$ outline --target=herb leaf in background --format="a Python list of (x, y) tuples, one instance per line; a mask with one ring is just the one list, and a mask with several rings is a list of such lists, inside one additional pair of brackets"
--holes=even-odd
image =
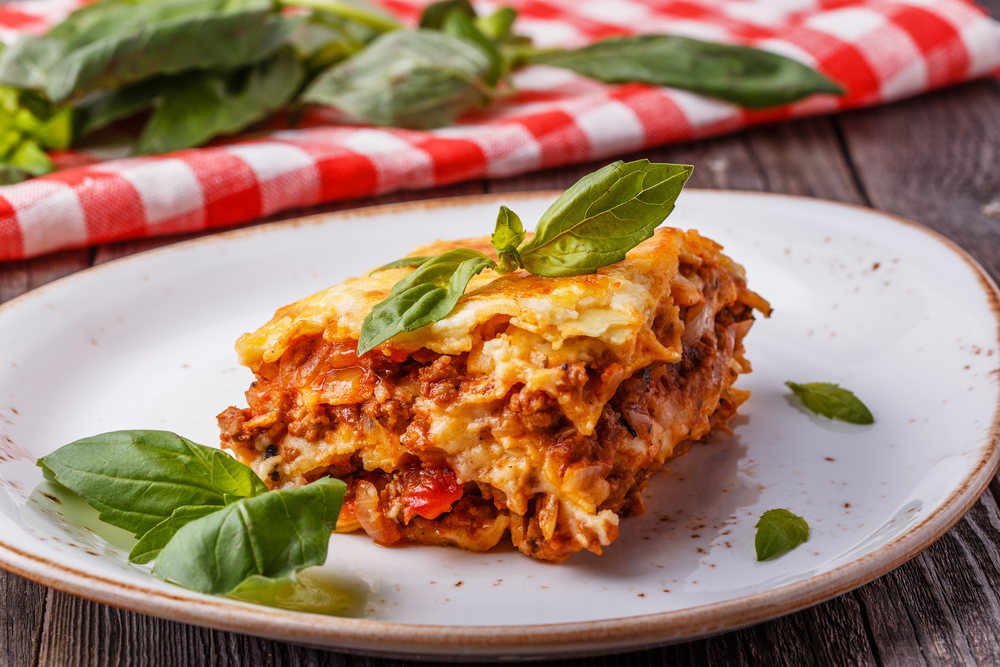
[(256, 497), (241, 500), (180, 528), (159, 554), (153, 569), (154, 576), (203, 593), (212, 594), (228, 594), (243, 586), (276, 582), (293, 576), (299, 569), (323, 563), (327, 557), (330, 535), (336, 525), (346, 487), (339, 479), (323, 478), (303, 487), (272, 491)]
[(755, 547), (757, 560), (761, 561), (798, 546), (809, 539), (809, 527), (805, 519), (785, 509), (773, 509), (764, 512), (756, 525)]
[(362, 0), (278, 0), (280, 6), (308, 8), (314, 10), (314, 17), (324, 21), (334, 17), (352, 26), (352, 32), (355, 25), (359, 24), (373, 31), (377, 34), (403, 28), (403, 26), (395, 16), (372, 3)]
[(522, 267), (522, 259), (517, 248), (524, 240), (526, 236), (522, 223), (518, 216), (506, 206), (501, 205), (495, 226), (495, 230), (491, 236), (491, 242), (498, 255), (498, 273), (505, 274)]
[(378, 125), (415, 129), (426, 129), (448, 125), (465, 111), (482, 103), (488, 91), (483, 79), (492, 66), (483, 50), (461, 38), (435, 31), (422, 29), (415, 31), (395, 31), (383, 34), (357, 54), (320, 74), (301, 96), (302, 101), (335, 106), (351, 115)]
[(17, 183), (32, 177), (46, 174), (54, 171), (54, 165), (43, 149), (66, 149), (72, 140), (73, 110), (69, 108), (56, 110), (45, 100), (29, 91), (22, 91), (6, 86), (0, 86), (0, 185)]
[(46, 479), (60, 483), (81, 496), (99, 512), (102, 521), (129, 531), (140, 537), (170, 516), (176, 508), (185, 506), (226, 505), (226, 496), (249, 498), (266, 492), (267, 488), (251, 469), (220, 450), (203, 446), (169, 432), (145, 430), (113, 432), (82, 439), (64, 446), (39, 460)]
[(254, 63), (269, 57), (285, 40), (302, 19), (277, 16), (268, 0), (163, 0), (141, 3), (109, 2), (105, 0), (74, 14), (43, 37), (21, 39), (0, 56), (0, 80), (25, 88), (44, 88), (49, 100), (57, 104), (73, 96), (100, 89), (112, 89), (159, 74), (172, 74), (191, 69), (228, 69)]
[(502, 6), (489, 16), (476, 18), (474, 23), (480, 32), (490, 39), (496, 42), (501, 42), (510, 38), (513, 24), (517, 17), (517, 11), (510, 7)]
[(459, 248), (442, 253), (421, 264), (417, 269), (395, 284), (387, 297), (374, 306), (362, 323), (357, 350), (358, 356), (367, 352), (403, 331), (412, 331), (447, 317), (463, 293), (469, 281), (487, 267), (497, 266), (492, 260), (481, 252), (469, 249)]
[(224, 506), (216, 505), (204, 505), (202, 506), (184, 506), (176, 508), (169, 517), (159, 523), (143, 535), (129, 553), (129, 561), (136, 564), (145, 564), (157, 558), (162, 550), (182, 527), (209, 514), (222, 510)]
[(673, 35), (644, 35), (606, 40), (576, 50), (538, 53), (528, 59), (531, 64), (542, 64), (570, 69), (580, 74), (608, 83), (638, 82), (678, 88), (719, 98), (751, 108), (763, 108), (792, 102), (813, 93), (843, 94), (843, 90), (832, 81), (809, 67), (789, 58), (750, 47), (711, 43)]
[(505, 59), (492, 39), (483, 34), (477, 27), (473, 20), (460, 11), (452, 11), (447, 16), (441, 28), (442, 32), (465, 39), (479, 47), (488, 58), (491, 64), (489, 69), (484, 76), (484, 82), (489, 86), (495, 86), (501, 77), (505, 75)]
[(77, 105), (77, 134), (82, 137), (103, 128), (120, 119), (128, 117), (152, 106), (165, 91), (176, 85), (175, 80), (186, 76), (182, 74), (171, 77), (157, 76), (115, 90), (105, 91), (96, 91), (83, 98)]
[(163, 153), (199, 145), (215, 136), (234, 133), (267, 116), (286, 104), (297, 91), (304, 75), (301, 63), (290, 48), (285, 48), (268, 60), (249, 67), (226, 73), (197, 72), (178, 77), (162, 96), (154, 112), (144, 127), (134, 149), (136, 155)]
[(425, 29), (438, 30), (442, 29), (446, 19), (451, 13), (456, 12), (460, 13), (471, 19), (476, 19), (476, 12), (469, 0), (445, 0), (431, 4), (424, 8), (418, 27)]
[(865, 404), (850, 391), (831, 383), (812, 383), (798, 384), (790, 381), (785, 383), (810, 411), (820, 415), (854, 424), (865, 425), (874, 423), (874, 417)]
[(563, 193), (543, 215), (536, 226), (534, 238), (519, 249), (524, 268), (537, 275), (549, 277), (579, 275), (624, 260), (627, 251), (652, 236), (653, 231), (672, 211), (676, 199), (693, 170), (692, 166), (651, 163), (646, 159), (628, 163), (615, 162), (583, 178)]

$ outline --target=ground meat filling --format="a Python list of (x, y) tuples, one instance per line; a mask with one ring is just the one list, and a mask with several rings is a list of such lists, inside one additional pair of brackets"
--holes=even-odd
[[(357, 358), (350, 343), (332, 343), (316, 338), (301, 341), (247, 391), (248, 409), (228, 408), (218, 416), (222, 442), (250, 464), (271, 488), (294, 485), (330, 474), (344, 480), (349, 488), (337, 531), (363, 529), (383, 545), (410, 540), (430, 544), (450, 544), (477, 551), (493, 547), (507, 531), (520, 550), (539, 559), (558, 561), (585, 547), (597, 552), (618, 533), (583, 539), (586, 529), (560, 516), (558, 497), (538, 492), (518, 511), (503, 492), (483, 482), (461, 483), (433, 441), (428, 417), (414, 408), (419, 396), (443, 408), (455, 402), (475, 380), (466, 373), (467, 355), (440, 355), (424, 350), (404, 359), (393, 359), (373, 351)], [(515, 384), (494, 416), (494, 434), (531, 434), (542, 441), (547, 470), (555, 470), (570, 487), (573, 479), (604, 480), (608, 494), (596, 511), (608, 510), (622, 517), (644, 513), (642, 494), (650, 477), (669, 459), (714, 429), (724, 430), (744, 394), (730, 388), (740, 371), (748, 371), (741, 342), (753, 319), (751, 308), (738, 302), (733, 278), (716, 267), (687, 267), (681, 273), (701, 290), (705, 302), (679, 309), (687, 337), (697, 325), (698, 338), (685, 342), (680, 363), (655, 363), (621, 381), (590, 435), (580, 434), (563, 414), (558, 401), (546, 393)], [(567, 391), (596, 393), (604, 383), (618, 382), (622, 368), (613, 361), (593, 369), (578, 363), (562, 365)], [(355, 442), (390, 436), (398, 445), (394, 468), (386, 471), (354, 451), (337, 451), (339, 433), (347, 433)], [(329, 448), (323, 465), (284, 480), (278, 467), (297, 462), (304, 446)], [(665, 346), (678, 339), (677, 319), (665, 310), (654, 319), (653, 332)], [(709, 318), (701, 311), (710, 303), (725, 304)]]

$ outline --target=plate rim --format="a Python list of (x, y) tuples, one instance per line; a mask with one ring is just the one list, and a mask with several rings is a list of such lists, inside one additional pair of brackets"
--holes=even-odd
[[(809, 607), (868, 583), (919, 554), (955, 525), (979, 499), (1000, 466), (1000, 392), (981, 458), (937, 510), (871, 553), (807, 579), (734, 599), (677, 610), (589, 621), (528, 625), (492, 625), (454, 626), (343, 618), (276, 609), (180, 590), (176, 594), (117, 581), (62, 564), (12, 546), (0, 536), (0, 568), (40, 584), (90, 600), (178, 622), (342, 650), (400, 657), (527, 657), (548, 655), (555, 650), (566, 656), (646, 648), (693, 639), (754, 624)], [(0, 305), (0, 312), (84, 276), (155, 254), (182, 251), (196, 245), (227, 242), (236, 238), (300, 226), (410, 211), (505, 201), (557, 197), (563, 190), (535, 190), (503, 193), (491, 193), (395, 203), (305, 216), (212, 234), (137, 253), (79, 271), (30, 291)], [(985, 269), (958, 244), (941, 234), (907, 218), (861, 205), (798, 195), (752, 191), (689, 188), (704, 195), (735, 195), (837, 206), (883, 217), (924, 233), (956, 254), (971, 268), (986, 295), (1000, 335), (1000, 290)]]

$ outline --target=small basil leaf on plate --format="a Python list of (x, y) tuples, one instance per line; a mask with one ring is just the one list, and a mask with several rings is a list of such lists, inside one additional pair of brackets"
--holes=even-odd
[(136, 430), (113, 432), (82, 439), (61, 447), (38, 461), (47, 479), (57, 482), (77, 493), (99, 512), (102, 521), (127, 530), (140, 537), (172, 514), (176, 507), (212, 505), (225, 506), (225, 494), (242, 498), (255, 497), (268, 489), (251, 469), (220, 450), (203, 446), (169, 432)]
[(133, 150), (138, 155), (169, 152), (199, 145), (216, 136), (234, 133), (272, 113), (291, 99), (304, 77), (303, 66), (291, 48), (284, 48), (271, 58), (258, 64), (227, 73), (195, 72), (175, 78), (173, 84), (164, 91), (154, 112), (145, 125)]
[(160, 552), (153, 569), (154, 576), (202, 593), (226, 595), (249, 582), (258, 583), (263, 580), (273, 582), (287, 579), (303, 568), (321, 564), (326, 560), (331, 531), (335, 528), (346, 487), (340, 480), (325, 478), (302, 487), (272, 491), (256, 497), (242, 500), (183, 526)]
[(855, 424), (865, 425), (874, 423), (873, 415), (863, 402), (855, 396), (853, 392), (831, 383), (812, 383), (798, 384), (790, 381), (785, 383), (802, 402), (805, 407), (817, 414)]
[(644, 35), (606, 40), (576, 50), (537, 53), (530, 58), (530, 64), (542, 64), (570, 69), (580, 74), (609, 83), (637, 82), (679, 88), (715, 97), (748, 107), (763, 108), (792, 102), (814, 93), (843, 94), (843, 89), (822, 74), (803, 64), (781, 55), (744, 46), (711, 43), (673, 35)]
[(693, 170), (692, 166), (651, 163), (646, 159), (628, 163), (615, 162), (583, 178), (563, 193), (543, 215), (536, 226), (534, 238), (519, 249), (524, 268), (535, 274), (548, 277), (584, 274), (623, 260), (629, 250), (652, 236), (654, 230), (673, 210), (675, 201)]
[(809, 534), (809, 526), (804, 519), (785, 509), (773, 509), (764, 512), (756, 525), (755, 547), (757, 560), (761, 561), (793, 548), (808, 540)]
[(358, 53), (321, 73), (300, 97), (303, 102), (334, 106), (355, 117), (377, 125), (414, 129), (430, 129), (448, 125), (470, 108), (480, 105), (488, 96), (489, 88), (482, 80), (493, 64), (480, 48), (464, 39), (436, 31), (423, 29), (414, 31), (399, 30), (383, 34)]
[(362, 323), (357, 350), (358, 355), (364, 354), (403, 331), (412, 331), (447, 317), (463, 293), (469, 281), (487, 267), (497, 266), (492, 260), (482, 253), (471, 249), (458, 248), (438, 255), (420, 265), (417, 269), (395, 284), (388, 296), (373, 307)]
[(156, 559), (161, 551), (178, 531), (184, 526), (193, 521), (223, 509), (220, 505), (205, 505), (203, 506), (185, 506), (175, 509), (170, 516), (159, 523), (143, 535), (132, 549), (129, 555), (129, 561), (136, 564), (144, 564)]
[(521, 257), (517, 247), (524, 241), (526, 234), (520, 219), (515, 213), (505, 206), (501, 205), (498, 215), (494, 231), (491, 237), (491, 242), (498, 255), (498, 272), (504, 275), (521, 267)]
[(374, 273), (393, 268), (410, 267), (417, 267), (433, 258), (429, 256), (417, 256), (415, 257), (406, 257), (389, 263), (372, 270), (368, 273)]
[(484, 82), (490, 86), (494, 86), (505, 73), (505, 60), (494, 41), (482, 33), (471, 18), (460, 11), (452, 11), (447, 16), (441, 28), (442, 32), (465, 39), (479, 47), (488, 58), (491, 64), (489, 69), (484, 76)]
[(448, 15), (454, 12), (458, 12), (470, 18), (476, 18), (476, 12), (469, 0), (443, 0), (443, 1), (430, 4), (423, 11), (419, 25), (420, 28), (436, 30), (440, 30)]

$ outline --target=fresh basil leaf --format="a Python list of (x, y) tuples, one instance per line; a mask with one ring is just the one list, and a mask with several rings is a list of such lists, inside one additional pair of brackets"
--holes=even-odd
[(480, 104), (489, 92), (482, 80), (492, 65), (481, 49), (463, 39), (431, 30), (411, 31), (394, 31), (381, 35), (360, 52), (320, 74), (301, 96), (302, 101), (334, 106), (357, 118), (379, 125), (415, 129), (429, 129), (448, 125), (467, 110)]
[(285, 48), (269, 60), (247, 68), (223, 74), (196, 71), (177, 82), (163, 94), (158, 106), (146, 124), (134, 148), (136, 154), (164, 153), (200, 145), (214, 136), (234, 133), (267, 116), (289, 101), (298, 89), (304, 75), (302, 65), (291, 48)]
[(812, 383), (798, 384), (790, 381), (785, 383), (810, 411), (834, 419), (838, 419), (849, 423), (865, 425), (874, 423), (874, 418), (868, 407), (849, 390), (840, 387), (836, 384), (828, 383)]
[(234, 591), (249, 581), (263, 579), (274, 582), (292, 577), (302, 568), (321, 564), (326, 560), (331, 531), (335, 528), (346, 487), (340, 480), (325, 478), (302, 487), (272, 491), (256, 497), (239, 501), (182, 527), (160, 552), (153, 570), (154, 576), (203, 593), (224, 595)]
[(84, 136), (102, 128), (120, 119), (128, 117), (151, 107), (164, 92), (175, 85), (177, 77), (186, 77), (182, 74), (174, 77), (157, 76), (111, 91), (96, 91), (86, 96), (76, 105), (77, 113), (77, 131), (80, 136)]
[(144, 564), (156, 559), (162, 550), (179, 530), (187, 524), (217, 511), (222, 510), (224, 506), (216, 505), (205, 505), (201, 506), (186, 506), (175, 509), (170, 516), (159, 523), (143, 535), (129, 553), (129, 561), (138, 564)]
[[(269, 3), (243, 10), (206, 11), (148, 23), (137, 29), (117, 32), (67, 51), (49, 71), (45, 84), (46, 96), (55, 103), (60, 103), (73, 95), (99, 89), (115, 88), (159, 74), (172, 74), (193, 68), (226, 70), (258, 62), (271, 56), (304, 17), (285, 17), (274, 15)], [(141, 13), (148, 7), (174, 3), (178, 0), (135, 4), (135, 11)]]
[(335, 16), (353, 23), (358, 23), (379, 33), (399, 29), (403, 27), (396, 17), (373, 4), (362, 0), (279, 0), (280, 4), (286, 6), (296, 6), (310, 8), (321, 14)]
[(19, 183), (32, 178), (31, 174), (22, 169), (0, 162), (0, 185), (11, 185)]
[(471, 249), (458, 248), (438, 255), (420, 265), (417, 269), (395, 284), (389, 295), (375, 306), (366, 317), (361, 328), (357, 351), (358, 355), (364, 354), (403, 331), (412, 331), (447, 317), (463, 293), (469, 281), (487, 267), (492, 267), (496, 264), (483, 253)]
[(465, 39), (479, 47), (488, 58), (491, 64), (489, 69), (484, 76), (484, 82), (490, 86), (494, 86), (505, 73), (505, 59), (498, 49), (495, 43), (478, 29), (472, 19), (462, 12), (457, 10), (452, 10), (447, 16), (441, 28), (442, 32)]
[(491, 236), (492, 245), (499, 253), (509, 246), (518, 246), (524, 241), (526, 234), (521, 221), (517, 215), (505, 205), (501, 205), (499, 210), (494, 232)]
[(14, 151), (5, 161), (12, 166), (33, 176), (38, 176), (50, 173), (55, 170), (53, 163), (43, 150), (33, 141), (25, 138)]
[(220, 450), (202, 446), (170, 432), (134, 430), (113, 432), (82, 439), (61, 447), (38, 461), (47, 479), (58, 482), (80, 495), (99, 512), (102, 521), (130, 531), (140, 537), (172, 514), (175, 508), (184, 506), (225, 505), (225, 494), (242, 498), (255, 497), (268, 489), (251, 469)]
[(418, 256), (416, 257), (406, 257), (389, 263), (372, 270), (369, 274), (374, 273), (393, 268), (410, 267), (417, 267), (433, 258), (428, 256)]
[(458, 12), (472, 19), (476, 18), (476, 12), (469, 0), (445, 0), (430, 4), (423, 11), (419, 25), (420, 28), (435, 30), (441, 29), (448, 15), (454, 12)]
[(497, 9), (494, 13), (487, 17), (483, 17), (475, 19), (475, 25), (485, 36), (497, 42), (507, 40), (511, 35), (511, 31), (513, 24), (517, 17), (517, 11), (511, 7), (504, 6)]
[(498, 254), (498, 273), (505, 274), (522, 267), (521, 256), (517, 248), (524, 240), (526, 236), (523, 226), (518, 216), (506, 206), (501, 205), (497, 219), (494, 232), (491, 237), (491, 241)]
[(628, 163), (616, 162), (584, 177), (560, 196), (543, 215), (536, 226), (535, 236), (520, 249), (524, 268), (537, 275), (552, 277), (591, 273), (600, 268), (623, 260), (629, 250), (652, 236), (653, 231), (672, 211), (676, 199), (692, 171), (691, 166), (650, 163), (647, 159)]
[(667, 35), (644, 35), (632, 37), (609, 39), (576, 50), (538, 53), (528, 62), (565, 68), (608, 83), (638, 82), (679, 88), (723, 99), (746, 107), (763, 108), (792, 102), (814, 93), (843, 94), (843, 89), (826, 77), (802, 63), (780, 55), (744, 46), (710, 43), (683, 37)]
[(28, 90), (44, 90), (48, 73), (65, 51), (64, 43), (60, 40), (42, 37), (35, 37), (24, 35), (0, 54), (0, 82), (12, 86)]
[(757, 560), (761, 561), (798, 546), (809, 539), (809, 526), (804, 519), (785, 509), (773, 509), (764, 512), (756, 525), (757, 531), (755, 538), (755, 545)]

